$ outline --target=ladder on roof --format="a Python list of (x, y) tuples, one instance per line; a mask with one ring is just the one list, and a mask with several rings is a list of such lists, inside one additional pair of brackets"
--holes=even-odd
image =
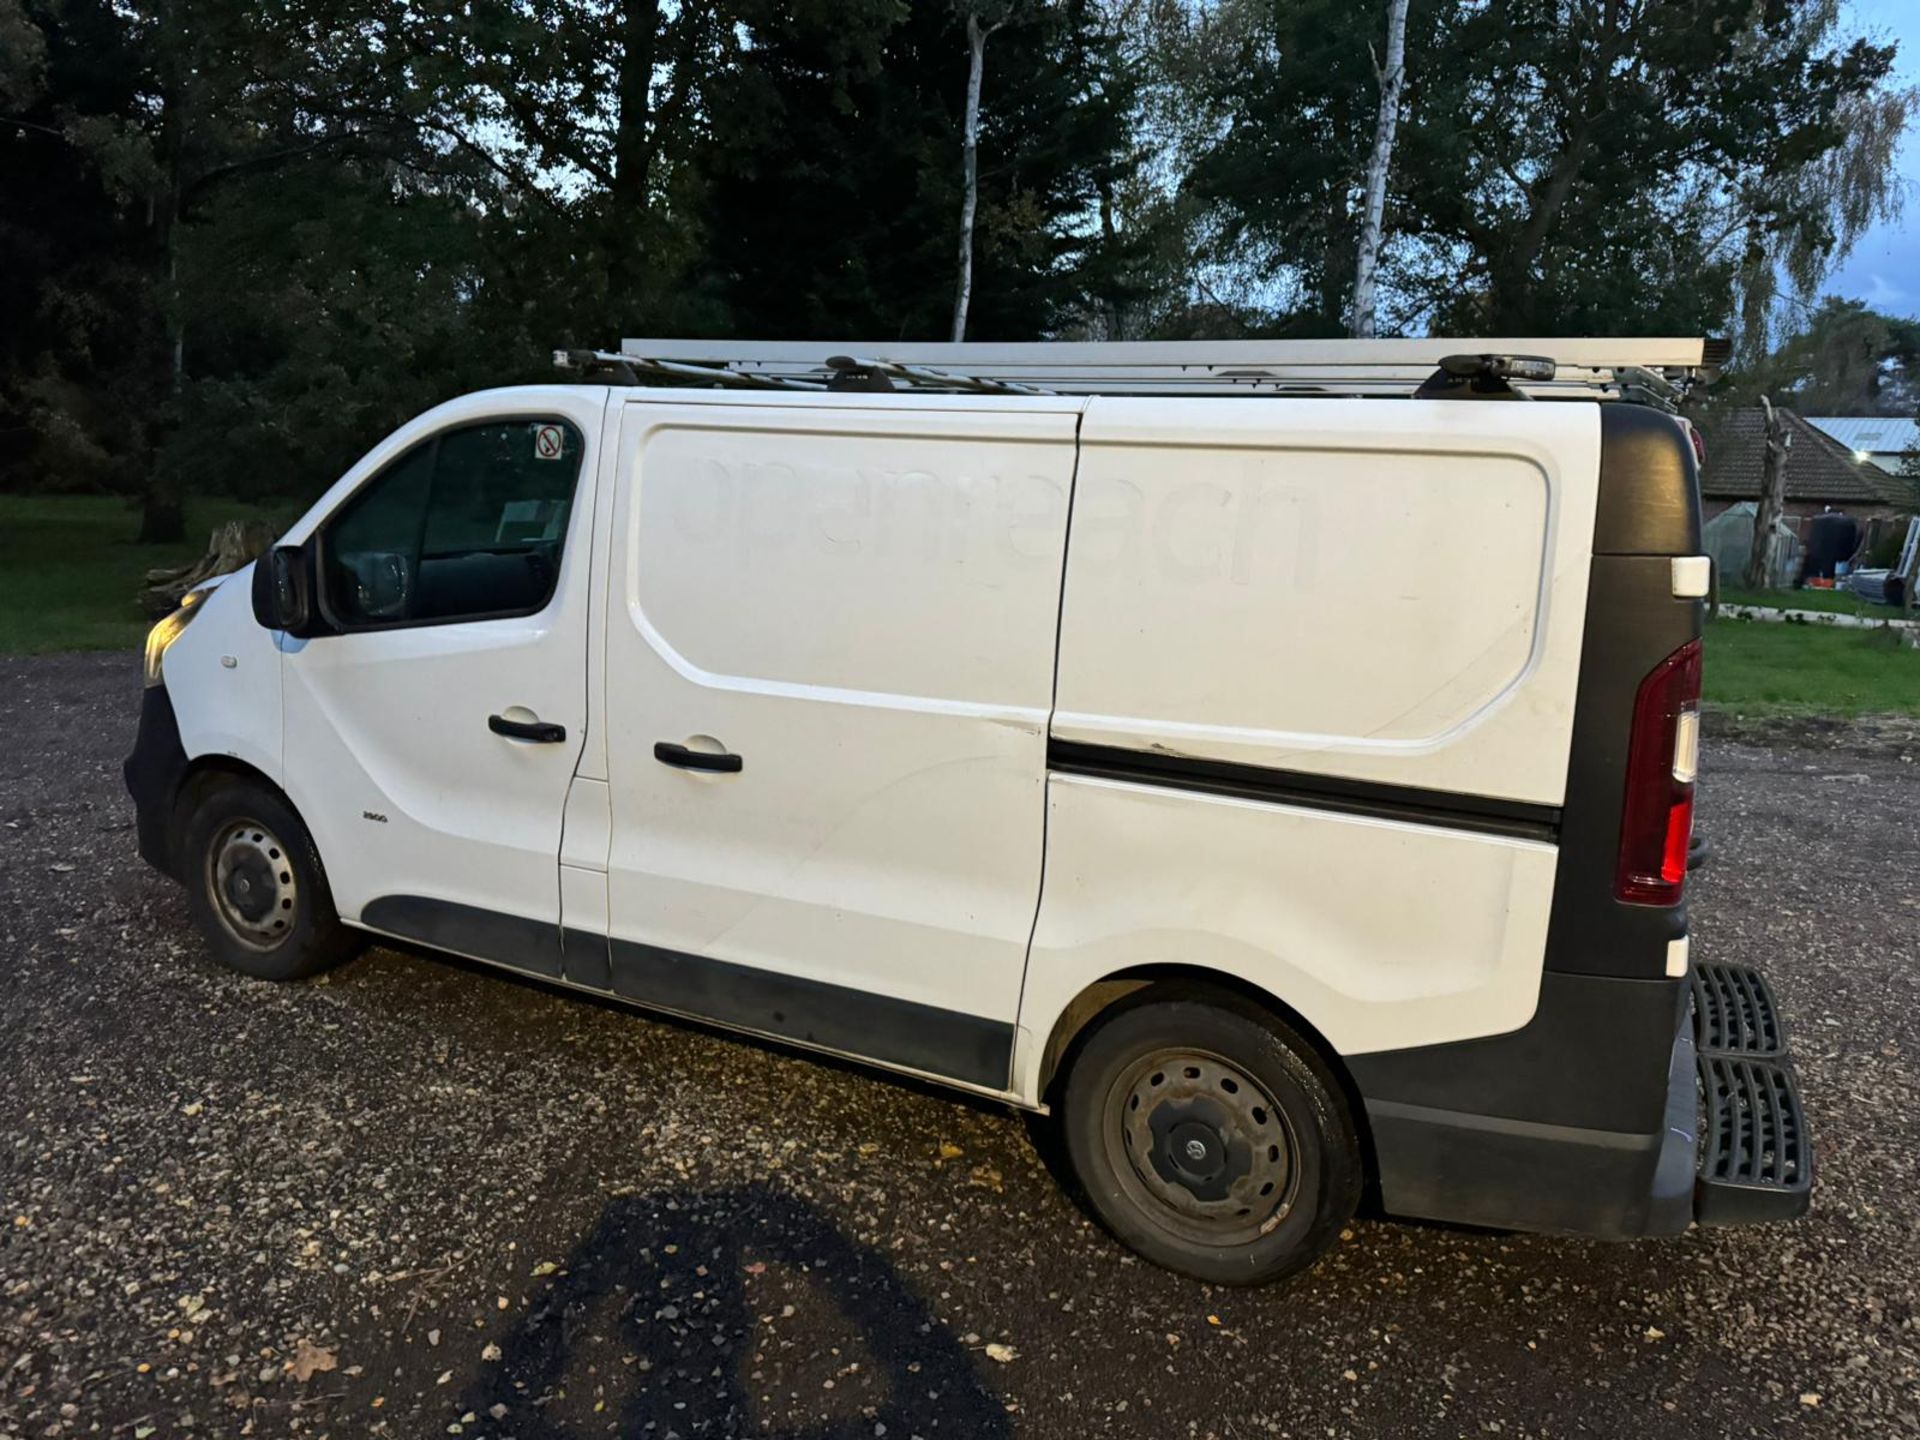
[(630, 378), (760, 389), (799, 390), (905, 388), (1007, 394), (1411, 395), (1445, 369), (1464, 380), (1480, 364), (1484, 375), (1507, 374), (1514, 389), (1537, 398), (1633, 399), (1671, 407), (1730, 358), (1728, 342), (1701, 338), (1550, 338), (967, 343), (721, 341), (627, 338), (617, 352), (555, 351), (556, 363), (592, 378)]

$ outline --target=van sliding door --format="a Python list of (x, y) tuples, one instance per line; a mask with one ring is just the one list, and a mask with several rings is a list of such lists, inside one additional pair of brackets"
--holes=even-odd
[(751, 397), (627, 405), (620, 441), (606, 630), (606, 727), (612, 814), (609, 902), (613, 988), (644, 1003), (993, 1090), (1006, 1087), (1026, 953), (1038, 898), (1044, 830), (1046, 748), (1078, 401), (898, 396), (770, 404)]

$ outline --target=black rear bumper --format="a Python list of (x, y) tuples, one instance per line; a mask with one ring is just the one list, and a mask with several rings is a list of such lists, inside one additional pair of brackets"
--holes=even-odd
[(154, 685), (144, 691), (139, 727), (134, 747), (123, 764), (123, 777), (135, 805), (138, 852), (146, 861), (173, 878), (179, 878), (174, 839), (174, 810), (189, 763), (181, 741), (176, 715), (164, 685)]
[(1746, 1006), (1757, 992), (1771, 1005), (1763, 981), (1745, 967), (1709, 966), (1696, 971), (1696, 984), (1547, 975), (1535, 1021), (1512, 1036), (1353, 1059), (1371, 1131), (1383, 1208), (1391, 1214), (1496, 1228), (1617, 1239), (1679, 1234), (1693, 1224), (1738, 1224), (1797, 1217), (1809, 1207), (1812, 1147), (1785, 1048), (1762, 1054), (1726, 1049), (1728, 1035), (1779, 1035), (1777, 1015), (1730, 1017), (1718, 998), (1732, 992)]

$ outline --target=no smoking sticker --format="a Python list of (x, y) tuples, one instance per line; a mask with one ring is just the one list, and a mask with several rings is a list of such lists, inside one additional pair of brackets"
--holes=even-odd
[(562, 459), (565, 444), (564, 428), (554, 424), (542, 424), (534, 427), (534, 454), (537, 459), (550, 461)]

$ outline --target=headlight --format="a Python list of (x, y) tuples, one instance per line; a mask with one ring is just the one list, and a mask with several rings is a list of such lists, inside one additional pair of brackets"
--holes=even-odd
[(166, 651), (194, 617), (202, 603), (215, 587), (203, 586), (190, 591), (182, 597), (179, 607), (152, 627), (146, 640), (144, 660), (144, 682), (147, 689), (159, 685), (162, 679), (162, 661)]

